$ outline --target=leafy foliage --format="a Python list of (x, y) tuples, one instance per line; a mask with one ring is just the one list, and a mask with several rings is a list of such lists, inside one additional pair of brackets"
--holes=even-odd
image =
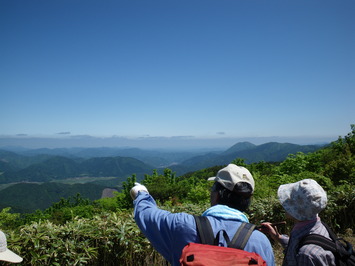
[[(116, 212), (112, 213), (103, 213), (100, 215), (96, 215), (89, 219), (83, 218), (74, 218), (73, 220), (62, 225), (57, 225), (47, 221), (40, 221), (21, 227), (17, 234), (12, 234), (9, 238), (9, 243), (14, 251), (22, 255), (26, 264), (37, 265), (81, 265), (85, 264), (94, 265), (112, 265), (118, 262), (121, 265), (154, 265), (156, 260), (162, 259), (157, 256), (149, 256), (154, 252), (148, 241), (143, 236), (135, 224), (132, 217), (126, 212)], [(146, 257), (141, 255), (146, 253)]]
[(118, 206), (122, 209), (127, 209), (131, 207), (132, 207), (132, 199), (130, 195), (130, 189), (135, 185), (136, 179), (136, 175), (132, 175), (132, 177), (128, 177), (127, 180), (127, 182), (123, 182), (123, 187), (121, 195), (117, 197), (117, 202)]
[(18, 225), (18, 221), (20, 217), (20, 214), (16, 213), (10, 213), (11, 208), (9, 207), (2, 209), (0, 213), (0, 228), (4, 229), (16, 227)]

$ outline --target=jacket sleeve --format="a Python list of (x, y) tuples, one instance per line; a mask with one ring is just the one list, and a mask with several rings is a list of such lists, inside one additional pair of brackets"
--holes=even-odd
[(167, 260), (170, 262), (178, 257), (181, 252), (183, 247), (189, 242), (196, 241), (196, 228), (193, 216), (185, 213), (173, 213), (158, 208), (155, 201), (152, 196), (144, 192), (139, 192), (137, 197), (134, 201), (134, 218), (138, 226), (142, 232), (148, 239), (156, 250)]
[(288, 245), (289, 240), (289, 236), (283, 234), (280, 239), (279, 242), (282, 246), (285, 250), (286, 249)]

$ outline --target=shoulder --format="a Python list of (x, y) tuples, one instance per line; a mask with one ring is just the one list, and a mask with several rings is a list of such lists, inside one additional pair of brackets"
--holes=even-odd
[(312, 262), (314, 266), (315, 265), (334, 265), (336, 264), (331, 264), (335, 262), (335, 258), (332, 252), (330, 251), (325, 250), (321, 247), (317, 245), (312, 244), (308, 244), (301, 247), (297, 255), (297, 260), (300, 266), (301, 265), (307, 265), (307, 263)]
[(300, 254), (304, 254), (312, 256), (316, 256), (324, 252), (328, 252), (321, 247), (317, 245), (313, 244), (309, 244), (301, 246), (298, 253)]
[(265, 251), (272, 252), (272, 246), (270, 242), (270, 241), (265, 234), (257, 230), (254, 230), (249, 239), (245, 248), (246, 250), (257, 251), (255, 252), (259, 253), (261, 248), (263, 250)]
[(274, 255), (272, 246), (269, 240), (265, 234), (257, 230), (254, 230), (249, 239), (246, 246), (245, 245), (245, 250), (250, 252), (254, 252), (260, 255), (267, 263), (267, 265), (275, 265), (274, 259)]
[(318, 257), (330, 257), (334, 258), (333, 252), (323, 249), (321, 246), (311, 243), (303, 245), (301, 244), (306, 237), (310, 235), (319, 235), (328, 239), (331, 240), (328, 232), (324, 225), (319, 221), (317, 221), (317, 223), (310, 229), (308, 233), (304, 235), (299, 237), (298, 242), (298, 248), (299, 246), (298, 254), (302, 256), (306, 256), (311, 257), (315, 259)]
[(264, 239), (268, 240), (267, 236), (263, 233), (260, 231), (256, 229), (254, 229), (254, 230), (250, 237), (252, 239)]
[(272, 249), (271, 244), (268, 238), (265, 234), (260, 231), (256, 229), (254, 229), (251, 234), (249, 238), (246, 246), (245, 249)]
[(251, 244), (254, 246), (257, 246), (265, 248), (272, 248), (269, 240), (265, 234), (257, 230), (254, 230), (249, 239), (248, 244), (250, 243)]

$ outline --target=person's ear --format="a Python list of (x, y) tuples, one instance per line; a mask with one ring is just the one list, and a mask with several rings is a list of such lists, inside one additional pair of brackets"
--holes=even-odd
[(219, 202), (220, 196), (218, 192), (212, 191), (210, 194), (210, 200), (211, 206), (217, 205)]

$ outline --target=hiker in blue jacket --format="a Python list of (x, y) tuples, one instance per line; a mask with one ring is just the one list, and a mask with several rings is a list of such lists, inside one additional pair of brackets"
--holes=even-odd
[[(197, 232), (194, 216), (186, 213), (173, 213), (158, 208), (155, 201), (148, 191), (146, 187), (137, 183), (131, 190), (131, 195), (134, 200), (134, 218), (139, 228), (148, 239), (156, 250), (172, 265), (180, 265), (179, 261), (183, 248), (189, 243), (201, 243), (200, 239)], [(211, 203), (211, 207), (204, 212), (201, 216), (207, 216), (211, 224), (215, 237), (219, 231), (225, 230), (231, 240), (242, 222), (248, 222), (248, 219), (243, 212), (249, 207), (254, 189), (254, 180), (251, 174), (246, 168), (238, 166), (234, 164), (229, 164), (228, 166), (218, 171), (217, 175), (208, 179), (215, 182), (212, 188), (210, 197)], [(266, 261), (267, 265), (271, 266), (275, 265), (272, 247), (269, 240), (262, 232), (255, 230), (251, 235), (244, 249), (244, 250), (257, 253)], [(220, 237), (219, 246), (226, 246), (224, 238)]]

